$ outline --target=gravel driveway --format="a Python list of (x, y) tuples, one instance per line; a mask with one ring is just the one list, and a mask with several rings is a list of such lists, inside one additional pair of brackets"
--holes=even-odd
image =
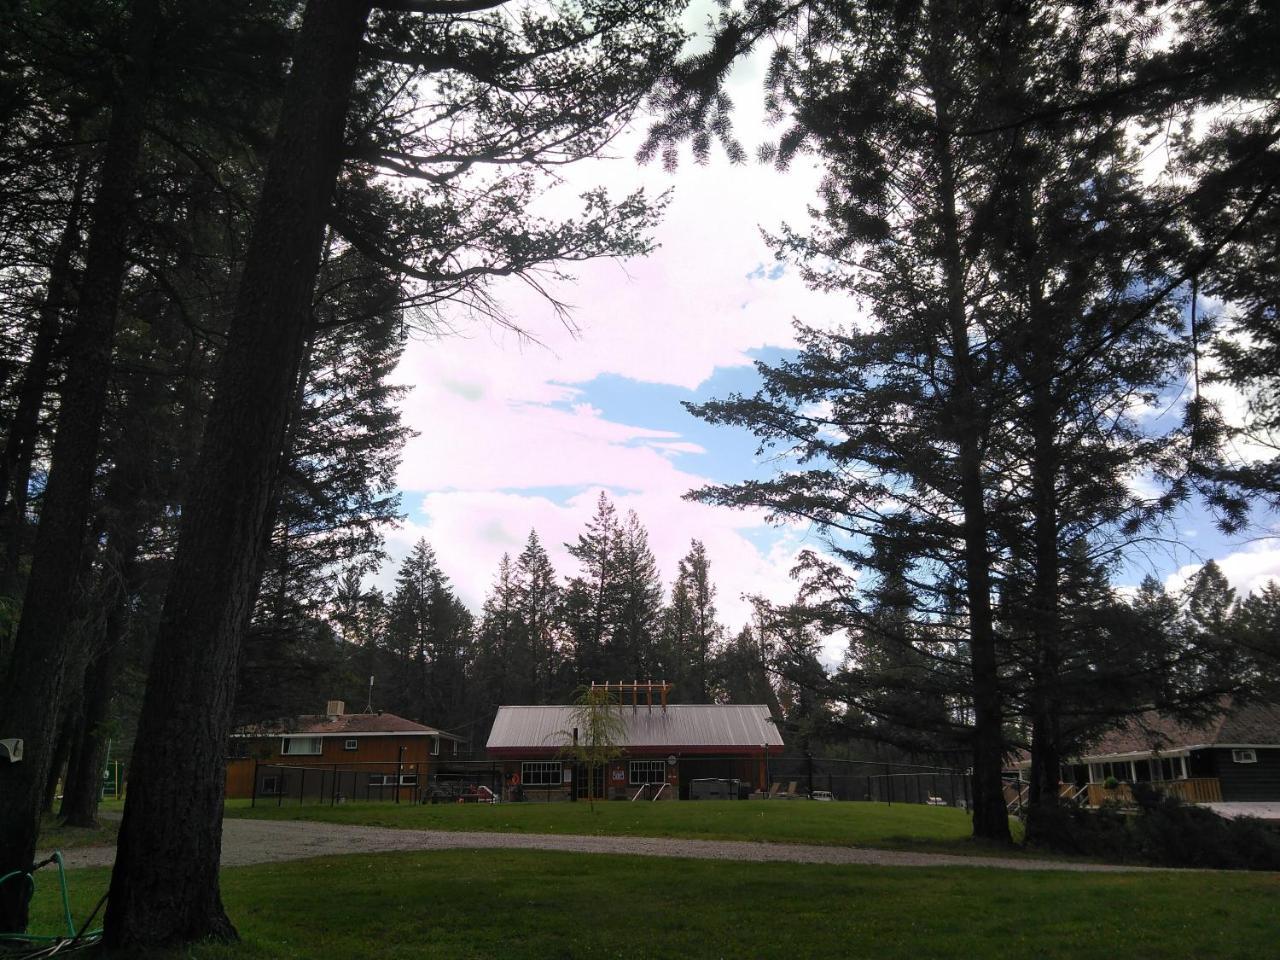
[[(1078, 872), (1113, 872), (1143, 869), (1108, 865), (994, 857), (976, 857), (831, 846), (660, 838), (577, 836), (483, 832), (421, 831), (331, 824), (315, 822), (230, 819), (224, 821), (222, 865), (232, 866), (292, 860), (331, 855), (441, 849), (527, 849), (729, 860), (748, 862), (787, 862), (924, 867), (992, 867), (1014, 870), (1060, 870)], [(64, 855), (68, 867), (110, 865), (114, 858), (114, 847), (69, 849)]]

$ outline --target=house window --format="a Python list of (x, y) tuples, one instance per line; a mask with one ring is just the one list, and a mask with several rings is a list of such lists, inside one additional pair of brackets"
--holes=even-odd
[(354, 738), (344, 739), (344, 750), (349, 751), (354, 751), (358, 749), (358, 740)]
[(1090, 764), (1091, 780), (1095, 783), (1104, 783), (1108, 778), (1113, 777), (1118, 781), (1131, 783), (1135, 780), (1133, 765), (1131, 761), (1121, 761), (1119, 762), (1107, 762)]
[(556, 762), (537, 761), (539, 762), (522, 762), (521, 782), (523, 786), (559, 786), (562, 781), (562, 763)]
[(1150, 761), (1154, 779), (1160, 781), (1186, 779), (1185, 760), (1182, 756), (1174, 757), (1154, 758)]
[(1256, 750), (1252, 749), (1232, 749), (1232, 760), (1236, 763), (1257, 763)]
[(440, 737), (433, 737), (432, 740), (431, 756), (438, 756), (440, 751)]
[(666, 763), (662, 760), (633, 760), (629, 762), (630, 772), (630, 785), (637, 785), (666, 782)]
[(414, 774), (402, 774), (400, 777), (400, 786), (416, 786), (418, 782), (418, 776), (415, 772)]
[(321, 755), (323, 747), (323, 739), (319, 737), (287, 737), (282, 740), (281, 755)]
[(280, 791), (280, 781), (278, 776), (263, 776), (259, 792), (260, 795), (277, 795)]

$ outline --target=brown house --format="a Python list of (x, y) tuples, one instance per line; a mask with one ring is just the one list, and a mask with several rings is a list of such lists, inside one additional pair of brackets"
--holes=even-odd
[[(621, 757), (594, 771), (593, 796), (613, 798), (686, 799), (700, 795), (694, 786), (696, 780), (712, 786), (737, 781), (742, 790), (767, 790), (769, 762), (783, 752), (783, 741), (766, 705), (668, 705), (625, 702), (615, 708), (622, 722)], [(500, 763), (509, 800), (516, 791), (526, 800), (569, 800), (587, 798), (589, 771), (564, 756), (575, 725), (573, 706), (504, 706), (499, 709), (486, 746), (487, 757)]]
[(356, 799), (398, 799), (411, 803), (426, 785), (433, 762), (457, 756), (465, 743), (460, 737), (387, 712), (347, 713), (343, 701), (329, 701), (324, 714), (303, 716), (241, 728), (231, 735), (226, 787), (227, 798), (279, 800), (294, 798), (328, 799), (339, 802)]

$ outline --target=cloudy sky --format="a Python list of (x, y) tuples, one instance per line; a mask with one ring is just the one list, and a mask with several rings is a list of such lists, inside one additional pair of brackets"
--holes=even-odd
[[(634, 509), (643, 522), (667, 584), (693, 536), (706, 542), (723, 622), (734, 630), (747, 620), (746, 593), (784, 600), (795, 594), (788, 574), (797, 551), (818, 541), (804, 527), (770, 528), (762, 516), (687, 503), (682, 495), (709, 482), (732, 481), (768, 471), (744, 432), (710, 427), (689, 415), (679, 402), (719, 397), (757, 384), (752, 361), (777, 359), (793, 348), (792, 320), (821, 324), (852, 319), (856, 307), (849, 300), (812, 294), (772, 256), (760, 233), (786, 221), (802, 225), (817, 182), (816, 168), (798, 165), (785, 175), (755, 164), (732, 166), (719, 156), (703, 167), (686, 160), (674, 174), (632, 160), (637, 134), (616, 144), (613, 158), (577, 165), (547, 202), (550, 210), (600, 183), (619, 193), (641, 185), (653, 194), (671, 190), (670, 207), (655, 237), (660, 247), (649, 258), (584, 264), (554, 293), (571, 304), (577, 333), (564, 329), (547, 305), (520, 284), (495, 289), (511, 318), (542, 341), (536, 346), (506, 332), (456, 318), (457, 332), (447, 338), (411, 342), (397, 377), (412, 388), (404, 407), (405, 420), (419, 435), (407, 445), (399, 478), (408, 519), (388, 537), (391, 559), (377, 579), (387, 586), (401, 557), (420, 536), (428, 539), (463, 600), (478, 612), (503, 552), (516, 554), (535, 527), (563, 576), (575, 570), (562, 544), (577, 538), (603, 488), (623, 511)], [(1280, 574), (1280, 548), (1275, 541), (1226, 541), (1214, 532), (1211, 519), (1193, 508), (1171, 525), (1168, 545), (1132, 561), (1125, 577), (1133, 582), (1149, 571), (1177, 585), (1208, 557), (1217, 557), (1236, 588), (1247, 591)], [(733, 78), (744, 142), (760, 129), (758, 64), (749, 64)]]

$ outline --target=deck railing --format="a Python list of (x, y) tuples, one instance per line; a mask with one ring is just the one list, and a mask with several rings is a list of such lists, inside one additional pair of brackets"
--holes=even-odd
[[(1148, 785), (1159, 792), (1177, 796), (1184, 801), (1190, 803), (1221, 802), (1222, 798), (1220, 782), (1217, 778), (1193, 778), (1189, 779), (1150, 782)], [(1134, 803), (1130, 785), (1122, 783), (1113, 789), (1108, 789), (1104, 784), (1090, 783), (1088, 787), (1088, 802), (1090, 806), (1099, 806), (1105, 802)]]

